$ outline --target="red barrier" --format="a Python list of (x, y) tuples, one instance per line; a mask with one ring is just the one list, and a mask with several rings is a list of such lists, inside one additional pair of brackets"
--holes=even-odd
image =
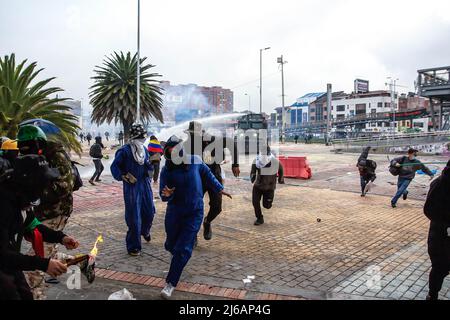
[(307, 157), (297, 157), (279, 156), (278, 158), (283, 167), (284, 171), (284, 176), (287, 178), (303, 179), (308, 180), (312, 178), (312, 171), (307, 161)]

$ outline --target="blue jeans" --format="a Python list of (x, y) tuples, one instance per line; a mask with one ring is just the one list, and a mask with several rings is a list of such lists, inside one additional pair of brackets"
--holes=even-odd
[(392, 204), (397, 204), (398, 200), (404, 195), (405, 195), (409, 194), (407, 190), (412, 180), (399, 177), (398, 180), (398, 189), (396, 194), (392, 200)]

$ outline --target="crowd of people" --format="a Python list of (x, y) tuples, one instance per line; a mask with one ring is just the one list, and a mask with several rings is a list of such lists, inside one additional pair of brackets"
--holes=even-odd
[[(127, 253), (131, 256), (140, 256), (142, 249), (142, 241), (151, 242), (153, 221), (156, 212), (152, 184), (159, 184), (159, 198), (166, 203), (165, 225), (166, 239), (164, 247), (171, 255), (170, 267), (166, 279), (166, 285), (161, 292), (162, 297), (169, 299), (173, 294), (198, 242), (198, 234), (203, 226), (203, 237), (207, 242), (213, 239), (212, 223), (222, 212), (223, 196), (233, 199), (230, 193), (225, 190), (222, 166), (227, 163), (224, 155), (227, 148), (231, 154), (231, 167), (234, 177), (240, 177), (239, 155), (236, 140), (208, 134), (198, 122), (193, 121), (186, 132), (188, 137), (185, 141), (175, 136), (161, 143), (154, 134), (146, 145), (147, 133), (142, 125), (136, 124), (131, 127), (128, 140), (116, 153), (110, 168), (113, 178), (123, 183), (123, 192), (125, 207), (125, 222), (128, 229), (125, 240)], [(43, 297), (42, 287), (44, 283), (55, 283), (60, 275), (67, 272), (67, 265), (58, 257), (56, 244), (61, 244), (71, 251), (80, 245), (76, 239), (63, 233), (73, 209), (73, 193), (82, 186), (77, 170), (61, 143), (51, 138), (40, 128), (34, 125), (22, 125), (14, 139), (2, 138), (0, 154), (0, 197), (3, 202), (0, 231), (0, 299), (39, 299)], [(429, 300), (437, 299), (444, 279), (450, 271), (450, 214), (447, 197), (450, 193), (450, 160), (441, 176), (433, 181), (425, 206), (425, 214), (431, 220), (428, 244), (432, 267), (430, 278)], [(252, 203), (256, 219), (254, 225), (259, 226), (265, 223), (262, 207), (268, 210), (272, 208), (277, 184), (284, 184), (284, 168), (269, 146), (261, 148), (251, 165), (250, 180), (253, 184)], [(418, 150), (410, 149), (407, 155), (391, 160), (389, 172), (398, 178), (397, 192), (390, 202), (395, 209), (400, 198), (408, 199), (408, 187), (419, 169), (434, 179), (433, 172), (417, 159)], [(377, 163), (369, 158), (371, 147), (366, 147), (358, 159), (357, 166), (360, 176), (361, 196), (365, 198), (375, 184)], [(92, 185), (99, 181), (104, 168), (102, 162), (104, 145), (101, 137), (97, 136), (89, 151), (96, 171), (89, 181)], [(32, 249), (26, 255), (20, 252), (23, 239), (30, 241)], [(204, 199), (207, 192), (209, 200), (209, 211), (204, 215)]]

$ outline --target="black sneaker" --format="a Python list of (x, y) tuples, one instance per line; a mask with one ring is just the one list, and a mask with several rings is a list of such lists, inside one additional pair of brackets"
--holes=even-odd
[(102, 180), (100, 179), (96, 179), (95, 182), (102, 182)]
[(361, 197), (365, 197), (366, 196), (363, 192), (361, 195)]
[(143, 237), (147, 243), (150, 243), (151, 241), (151, 235), (150, 234), (147, 236), (143, 236)]
[(89, 183), (94, 186), (95, 186), (95, 184), (93, 180), (89, 180)]
[(211, 224), (206, 222), (204, 222), (203, 225), (203, 235), (205, 240), (210, 241), (212, 238), (212, 231)]
[(398, 206), (394, 203), (391, 203), (392, 208), (396, 208)]
[(403, 200), (405, 200), (405, 202), (408, 198), (408, 192), (407, 192), (403, 194)]
[(264, 219), (265, 218), (261, 217), (257, 219), (254, 224), (255, 226), (259, 226), (264, 224)]
[(132, 250), (128, 252), (129, 255), (135, 257), (139, 256), (141, 255), (141, 251), (136, 249), (134, 250)]

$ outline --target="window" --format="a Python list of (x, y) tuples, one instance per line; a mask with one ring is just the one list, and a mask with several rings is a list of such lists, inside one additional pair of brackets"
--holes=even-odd
[(314, 116), (310, 116), (310, 120), (313, 121), (315, 121), (315, 117)]
[(385, 108), (389, 108), (390, 110), (391, 106), (391, 103), (385, 103)]
[(383, 108), (383, 103), (381, 102), (378, 103), (378, 108)]
[(350, 110), (350, 116), (354, 116), (355, 115), (355, 111), (354, 110)]
[(312, 113), (316, 112), (315, 111), (315, 108), (311, 108), (310, 111)]
[(337, 108), (337, 112), (344, 112), (345, 110), (345, 105), (338, 105)]
[(338, 114), (337, 117), (337, 119), (345, 119), (345, 114)]
[(366, 104), (356, 104), (356, 115), (366, 114)]
[(375, 109), (371, 109), (371, 113), (374, 114), (378, 113), (377, 112), (377, 110)]

